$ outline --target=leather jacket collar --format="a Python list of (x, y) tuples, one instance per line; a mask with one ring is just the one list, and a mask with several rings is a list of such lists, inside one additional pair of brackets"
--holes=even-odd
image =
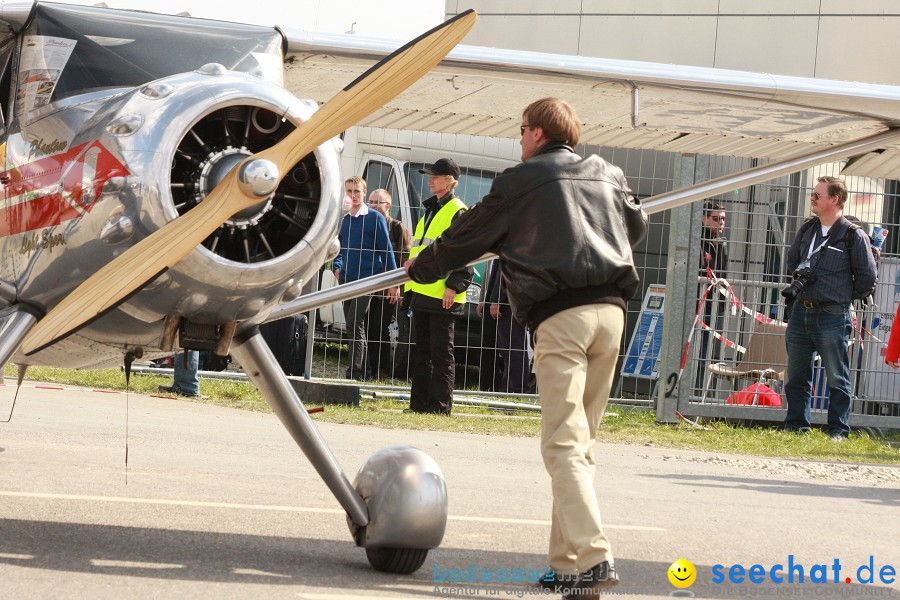
[(564, 150), (574, 153), (575, 152), (573, 148), (563, 142), (550, 141), (539, 147), (532, 157), (538, 155), (555, 151)]

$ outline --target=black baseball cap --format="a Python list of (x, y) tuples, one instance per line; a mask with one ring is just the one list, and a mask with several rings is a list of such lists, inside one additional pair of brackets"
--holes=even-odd
[(434, 163), (431, 167), (427, 167), (419, 170), (420, 173), (430, 175), (449, 175), (458, 180), (461, 173), (460, 169), (453, 159), (445, 158), (441, 158)]

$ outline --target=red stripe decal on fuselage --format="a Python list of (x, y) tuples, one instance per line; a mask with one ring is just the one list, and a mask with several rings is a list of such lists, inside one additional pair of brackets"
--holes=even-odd
[(111, 178), (130, 174), (123, 164), (98, 141), (82, 143), (62, 153), (46, 157), (0, 173), (0, 181), (5, 182), (5, 200), (0, 212), (0, 237), (18, 234), (59, 224), (90, 212), (100, 195), (106, 182)]

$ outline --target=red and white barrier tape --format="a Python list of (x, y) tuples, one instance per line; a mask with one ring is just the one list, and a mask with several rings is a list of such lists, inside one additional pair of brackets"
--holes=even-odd
[(766, 316), (756, 311), (744, 304), (734, 292), (730, 284), (725, 279), (719, 279), (712, 283), (716, 285), (719, 293), (726, 297), (730, 302), (732, 306), (747, 314), (759, 322), (765, 324), (779, 324), (783, 325), (784, 323)]
[(733, 341), (726, 338), (720, 333), (714, 330), (707, 324), (701, 321), (699, 327), (709, 332), (716, 339), (723, 343), (727, 347), (742, 353), (746, 352), (746, 348), (743, 346)]

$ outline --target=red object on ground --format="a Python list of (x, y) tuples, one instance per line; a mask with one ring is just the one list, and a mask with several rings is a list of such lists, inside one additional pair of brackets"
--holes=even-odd
[(900, 303), (898, 303), (897, 312), (893, 321), (889, 339), (885, 353), (885, 362), (889, 364), (896, 363), (900, 360)]
[(777, 407), (782, 407), (782, 403), (780, 395), (765, 384), (755, 383), (742, 390), (737, 392), (727, 398), (726, 404), (753, 405), (754, 401), (757, 397), (756, 405), (760, 406)]

